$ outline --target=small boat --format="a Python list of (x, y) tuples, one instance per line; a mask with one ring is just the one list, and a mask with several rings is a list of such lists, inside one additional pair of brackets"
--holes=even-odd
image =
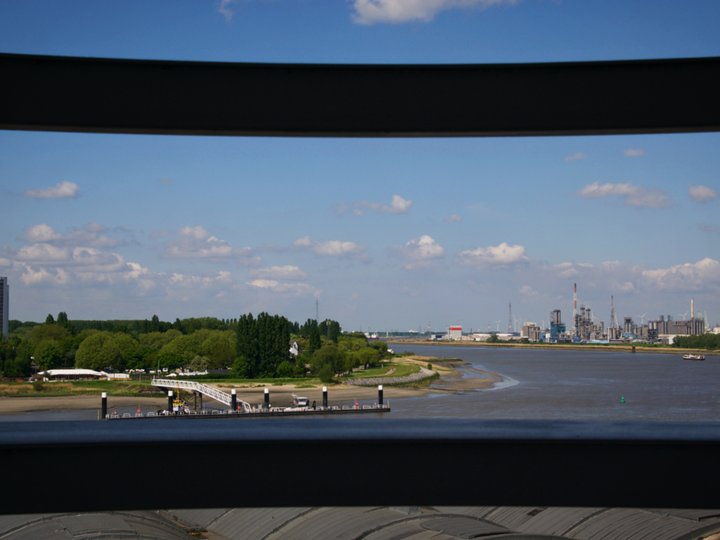
[(705, 356), (701, 354), (697, 354), (689, 353), (684, 355), (683, 354), (683, 359), (688, 360), (705, 360)]

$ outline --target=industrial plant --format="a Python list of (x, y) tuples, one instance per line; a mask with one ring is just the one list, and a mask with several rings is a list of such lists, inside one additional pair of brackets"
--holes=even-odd
[(578, 306), (577, 284), (573, 283), (572, 312), (569, 326), (563, 322), (561, 309), (554, 309), (550, 312), (547, 326), (528, 321), (524, 323), (519, 332), (514, 330), (511, 304), (509, 304), (509, 320), (507, 332), (472, 332), (464, 333), (461, 326), (456, 325), (450, 326), (446, 334), (432, 334), (431, 340), (475, 341), (514, 340), (535, 343), (579, 343), (598, 344), (621, 343), (651, 343), (672, 345), (676, 337), (700, 335), (708, 331), (720, 334), (720, 326), (709, 329), (704, 316), (695, 310), (694, 299), (690, 299), (689, 319), (684, 316), (680, 320), (673, 319), (671, 315), (660, 314), (655, 320), (645, 320), (645, 315), (640, 316), (640, 322), (629, 316), (624, 316), (620, 322), (615, 308), (614, 297), (610, 296), (610, 320), (608, 325), (593, 314), (591, 308), (584, 305)]

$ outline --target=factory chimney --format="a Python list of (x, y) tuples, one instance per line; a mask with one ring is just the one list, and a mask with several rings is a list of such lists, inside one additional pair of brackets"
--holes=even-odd
[(577, 311), (577, 285), (578, 284), (574, 283), (573, 288), (573, 319), (572, 317), (573, 325), (573, 329), (574, 327), (577, 334), (577, 331), (576, 319)]

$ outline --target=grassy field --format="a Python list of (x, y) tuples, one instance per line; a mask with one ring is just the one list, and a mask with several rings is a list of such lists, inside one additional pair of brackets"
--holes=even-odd
[(105, 392), (110, 396), (136, 396), (159, 397), (164, 395), (163, 391), (150, 385), (150, 380), (144, 381), (68, 381), (46, 382), (6, 382), (0, 383), (0, 397), (31, 397), (54, 396), (93, 395)]
[[(108, 396), (129, 396), (161, 397), (165, 395), (162, 390), (151, 385), (151, 377), (147, 376), (141, 380), (119, 381), (69, 381), (31, 382), (20, 380), (0, 382), (0, 397), (27, 397), (91, 395), (107, 392)], [(266, 378), (250, 379), (226, 377), (222, 378), (203, 378), (197, 378), (198, 382), (220, 387), (251, 388), (261, 388), (269, 385), (278, 386), (293, 386), (298, 389), (307, 388), (316, 388), (323, 384), (317, 377), (293, 378)], [(421, 366), (425, 367), (428, 361), (409, 358), (398, 358), (379, 367), (356, 372), (346, 378), (386, 378), (403, 377), (419, 372)]]
[(420, 371), (420, 365), (416, 363), (397, 361), (386, 363), (379, 367), (354, 372), (346, 378), (359, 378), (378, 378), (389, 377), (393, 378), (398, 377), (404, 377), (416, 373)]

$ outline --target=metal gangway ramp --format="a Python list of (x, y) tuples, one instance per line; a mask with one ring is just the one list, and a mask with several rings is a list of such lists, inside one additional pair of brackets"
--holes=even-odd
[[(195, 381), (171, 379), (163, 379), (153, 378), (151, 385), (166, 388), (175, 388), (188, 390), (205, 395), (213, 399), (230, 407), (232, 403), (232, 399), (231, 394), (222, 391), (214, 387)], [(250, 404), (244, 401), (238, 399), (237, 403), (242, 407), (244, 412), (251, 412), (252, 408)]]

